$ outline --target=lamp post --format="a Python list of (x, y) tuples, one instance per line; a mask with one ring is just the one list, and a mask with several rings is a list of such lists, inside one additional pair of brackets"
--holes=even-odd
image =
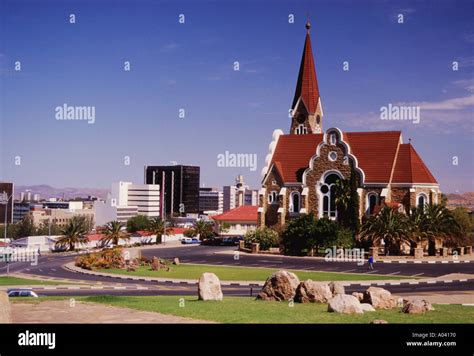
[(9, 196), (7, 192), (5, 191), (4, 190), (0, 196), (0, 204), (5, 205), (4, 230), (4, 241), (6, 244), (7, 240), (7, 227), (8, 209), (8, 203), (9, 201), (12, 197), (12, 195)]

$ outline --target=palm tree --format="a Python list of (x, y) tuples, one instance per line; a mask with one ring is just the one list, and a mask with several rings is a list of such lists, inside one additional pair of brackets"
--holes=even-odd
[(150, 220), (147, 230), (149, 232), (153, 235), (153, 234), (156, 235), (156, 244), (158, 244), (162, 242), (162, 235), (168, 235), (171, 231), (172, 229), (168, 227), (167, 226), (164, 220), (163, 220), (159, 217), (155, 217)]
[(61, 230), (61, 235), (54, 245), (57, 247), (65, 247), (70, 251), (74, 251), (77, 244), (86, 244), (88, 241), (87, 235), (88, 231), (86, 224), (85, 217), (81, 216), (74, 216), (68, 223), (65, 228)]
[(212, 224), (209, 223), (202, 220), (196, 220), (193, 226), (193, 229), (197, 237), (201, 240), (205, 238), (209, 237), (213, 235), (214, 231)]
[(121, 240), (129, 241), (130, 237), (124, 230), (125, 225), (117, 220), (107, 223), (104, 234), (100, 241), (103, 246), (105, 246), (111, 242), (113, 245), (117, 246)]
[(391, 250), (396, 246), (399, 252), (401, 245), (405, 242), (410, 243), (410, 231), (406, 216), (393, 210), (392, 208), (385, 206), (378, 214), (370, 217), (363, 225), (361, 231), (361, 237), (368, 239), (374, 244), (382, 241), (383, 240), (386, 246), (386, 252)]

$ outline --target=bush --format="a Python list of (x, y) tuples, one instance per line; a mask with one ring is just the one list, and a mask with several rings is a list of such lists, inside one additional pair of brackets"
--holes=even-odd
[(144, 230), (147, 230), (150, 224), (150, 221), (148, 217), (143, 215), (136, 215), (128, 220), (127, 223), (127, 227), (126, 225), (127, 232), (131, 233)]
[(119, 268), (123, 267), (125, 262), (120, 248), (114, 248), (116, 249), (107, 250), (76, 257), (75, 261), (75, 265), (82, 268), (90, 270), (95, 269), (102, 269)]
[(244, 239), (246, 245), (250, 245), (253, 243), (260, 243), (260, 250), (268, 250), (272, 247), (279, 247), (279, 237), (277, 232), (269, 228), (265, 227), (261, 227), (257, 229), (250, 231), (245, 234)]
[(313, 214), (303, 214), (287, 222), (282, 233), (282, 242), (285, 254), (294, 255), (306, 255), (316, 244), (316, 220)]

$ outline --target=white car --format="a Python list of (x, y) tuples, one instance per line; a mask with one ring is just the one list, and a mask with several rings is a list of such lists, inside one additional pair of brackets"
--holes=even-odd
[(29, 297), (38, 298), (38, 295), (33, 291), (29, 289), (12, 289), (8, 290), (8, 297)]

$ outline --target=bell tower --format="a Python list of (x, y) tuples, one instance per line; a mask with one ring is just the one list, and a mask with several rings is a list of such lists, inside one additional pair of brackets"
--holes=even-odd
[(318, 86), (311, 44), (310, 31), (311, 25), (309, 21), (306, 24), (306, 37), (299, 72), (294, 98), (291, 110), (292, 121), (291, 123), (290, 134), (313, 134), (322, 132), (322, 120), (323, 114), (320, 96)]

